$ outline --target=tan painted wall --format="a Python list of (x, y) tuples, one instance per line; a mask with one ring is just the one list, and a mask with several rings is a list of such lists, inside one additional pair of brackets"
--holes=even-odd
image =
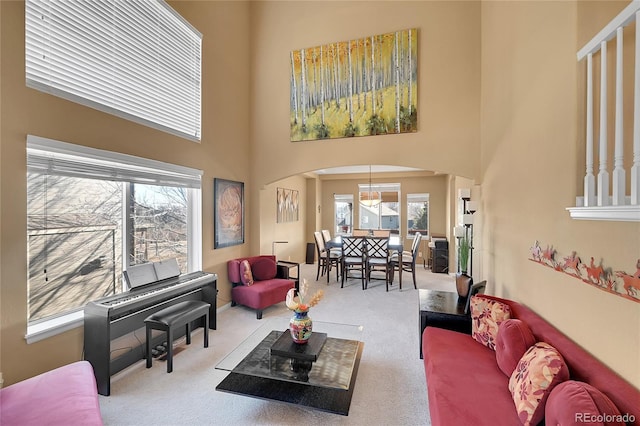
[[(252, 77), (252, 169), (257, 187), (291, 176), (323, 168), (356, 164), (384, 164), (409, 166), (479, 178), (479, 66), (480, 62), (479, 23), (480, 4), (476, 2), (415, 2), (411, 1), (363, 2), (355, 1), (263, 2), (252, 2), (252, 64), (258, 64)], [(287, 123), (289, 114), (289, 55), (292, 50), (394, 31), (418, 27), (419, 46), (418, 71), (418, 133), (290, 143)], [(333, 215), (323, 202), (321, 227), (328, 228), (326, 215)], [(252, 227), (260, 226), (261, 219), (253, 216)], [(327, 196), (322, 188), (321, 198), (325, 201)], [(260, 247), (252, 244), (252, 251)]]
[(24, 52), (24, 3), (20, 1), (3, 2), (1, 6), (1, 106), (0, 155), (1, 187), (0, 287), (1, 361), (6, 385), (60, 365), (82, 358), (82, 327), (30, 345), (25, 342), (27, 310), (26, 265), (26, 135), (32, 134), (77, 144), (150, 158), (204, 170), (203, 189), (203, 269), (220, 275), (220, 303), (230, 300), (225, 260), (248, 252), (246, 245), (213, 251), (213, 177), (249, 182), (251, 173), (243, 160), (249, 156), (249, 88), (247, 83), (250, 79), (249, 52), (249, 4), (241, 2), (177, 2), (174, 7), (203, 33), (203, 137), (201, 143), (194, 143), (30, 89), (25, 87)]
[(592, 17), (588, 11), (603, 14), (603, 4), (586, 6), (570, 2), (485, 2), (482, 6), (482, 187), (483, 261), (484, 275), (489, 281), (491, 292), (526, 303), (636, 386), (640, 388), (640, 305), (589, 286), (579, 280), (529, 261), (529, 249), (538, 239), (542, 246), (553, 245), (565, 257), (575, 250), (585, 263), (592, 256), (614, 270), (633, 272), (640, 252), (640, 223), (619, 223), (571, 220), (565, 208), (575, 204), (575, 195), (582, 195), (583, 155), (579, 155), (579, 118), (576, 52), (587, 39), (577, 40), (577, 34), (592, 36), (628, 3), (610, 3), (604, 16)]
[[(388, 164), (412, 166), (474, 177), (479, 175), (479, 55), (479, 3), (473, 2), (256, 2), (252, 4), (252, 64), (259, 64), (252, 76), (252, 164), (256, 184), (261, 185), (304, 172), (328, 167), (355, 164)], [(414, 27), (418, 28), (419, 44), (418, 133), (410, 134), (290, 143), (289, 138), (289, 64), (287, 58), (292, 50)], [(258, 219), (254, 216), (252, 226), (258, 226)]]
[[(307, 239), (306, 230), (306, 225), (309, 215), (314, 216), (309, 212), (307, 198), (307, 182), (303, 176), (294, 176), (265, 186), (260, 192), (260, 211), (257, 215), (260, 221), (260, 251), (251, 254), (271, 254), (274, 249), (278, 259), (295, 261), (303, 263)], [(299, 221), (277, 223), (277, 207), (276, 194), (277, 188), (291, 189), (299, 191)], [(288, 243), (273, 245), (273, 241), (285, 241)]]

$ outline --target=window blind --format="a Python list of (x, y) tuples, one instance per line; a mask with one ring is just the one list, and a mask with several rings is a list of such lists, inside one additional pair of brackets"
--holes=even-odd
[(57, 141), (36, 136), (28, 135), (27, 140), (27, 168), (29, 172), (44, 173), (67, 176), (130, 182), (143, 184), (197, 188), (201, 188), (201, 178), (203, 171), (158, 161)]
[(370, 187), (372, 192), (399, 192), (402, 186), (398, 183), (389, 183), (371, 184), (365, 183), (367, 184), (358, 184), (359, 192), (368, 192)]
[(407, 203), (411, 203), (428, 202), (429, 200), (429, 193), (416, 193), (414, 194), (407, 194)]
[(26, 83), (29, 87), (195, 141), (201, 139), (201, 34), (167, 4), (159, 0), (108, 0), (96, 1), (26, 0)]

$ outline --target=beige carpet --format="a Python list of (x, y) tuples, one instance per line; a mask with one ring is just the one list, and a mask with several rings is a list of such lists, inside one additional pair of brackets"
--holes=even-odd
[[(403, 277), (403, 291), (398, 291), (398, 277), (389, 292), (385, 292), (384, 281), (372, 281), (367, 290), (363, 291), (359, 280), (350, 279), (341, 290), (334, 273), (328, 286), (325, 278), (315, 281), (316, 265), (302, 264), (301, 277), (307, 278), (313, 289), (325, 289), (325, 298), (310, 311), (310, 317), (319, 321), (364, 325), (364, 348), (349, 414), (343, 416), (286, 404), (219, 392), (214, 388), (228, 374), (215, 368), (216, 364), (262, 323), (255, 318), (255, 311), (239, 306), (218, 311), (218, 330), (210, 330), (210, 346), (206, 350), (202, 345), (202, 328), (193, 333), (192, 346), (177, 341), (179, 348), (174, 358), (174, 371), (167, 375), (165, 362), (154, 360), (153, 368), (146, 369), (143, 360), (111, 378), (111, 397), (100, 396), (101, 411), (105, 425), (323, 425), (334, 424), (357, 425), (430, 425), (423, 362), (419, 357), (418, 291), (414, 290), (410, 276), (405, 273)], [(420, 266), (418, 270), (418, 287), (455, 291), (454, 278), (445, 274), (434, 274)], [(292, 314), (282, 303), (264, 311), (264, 318), (279, 316), (288, 317)], [(144, 339), (143, 333), (138, 338)]]

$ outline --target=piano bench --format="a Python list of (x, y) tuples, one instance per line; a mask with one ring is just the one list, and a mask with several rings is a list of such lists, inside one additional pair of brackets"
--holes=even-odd
[(204, 347), (208, 348), (208, 329), (210, 304), (202, 301), (192, 300), (181, 302), (163, 309), (151, 315), (144, 320), (146, 327), (146, 368), (152, 367), (152, 329), (159, 330), (166, 332), (167, 352), (166, 358), (167, 362), (167, 373), (171, 373), (173, 369), (173, 344), (175, 327), (186, 326), (186, 343), (191, 344), (191, 322), (204, 317)]

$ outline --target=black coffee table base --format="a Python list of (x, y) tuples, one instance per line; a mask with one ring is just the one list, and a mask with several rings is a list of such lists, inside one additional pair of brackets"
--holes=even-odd
[(232, 372), (216, 386), (216, 390), (266, 400), (273, 400), (291, 404), (300, 405), (328, 412), (347, 416), (349, 411), (356, 378), (364, 344), (359, 342), (350, 382), (347, 390), (315, 386), (287, 381), (277, 380)]

